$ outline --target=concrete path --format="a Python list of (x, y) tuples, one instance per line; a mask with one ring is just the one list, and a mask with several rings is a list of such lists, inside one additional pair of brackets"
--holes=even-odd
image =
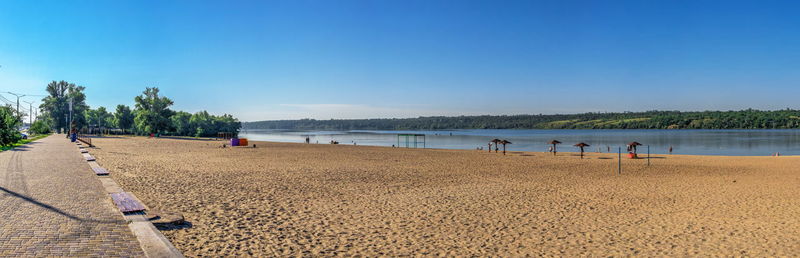
[(100, 182), (78, 150), (75, 144), (70, 142), (61, 135), (54, 135), (17, 148), (0, 153), (0, 256), (107, 256), (144, 257), (144, 252), (121, 213), (117, 211)]

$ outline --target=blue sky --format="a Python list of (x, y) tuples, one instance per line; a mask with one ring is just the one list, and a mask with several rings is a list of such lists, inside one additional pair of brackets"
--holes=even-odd
[(156, 86), (176, 103), (173, 108), (193, 112), (205, 109), (217, 114), (230, 113), (245, 121), (270, 119), (404, 117), (442, 115), (570, 113), (596, 111), (772, 109), (800, 108), (797, 97), (800, 92), (800, 18), (795, 12), (800, 6), (790, 1), (440, 1), (0, 1), (0, 90), (40, 95), (50, 80), (66, 80), (87, 87), (88, 105), (112, 108), (118, 104), (133, 105), (133, 98), (147, 86)]

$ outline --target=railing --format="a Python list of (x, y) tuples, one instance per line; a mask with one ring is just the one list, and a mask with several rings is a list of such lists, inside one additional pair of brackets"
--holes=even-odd
[(92, 143), (91, 138), (83, 134), (78, 134), (76, 139), (84, 143), (89, 145), (89, 147), (94, 147), (94, 145)]

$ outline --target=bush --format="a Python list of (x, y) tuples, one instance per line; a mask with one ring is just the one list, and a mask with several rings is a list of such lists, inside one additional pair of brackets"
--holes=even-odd
[(51, 133), (51, 130), (50, 125), (46, 120), (42, 119), (43, 120), (38, 120), (36, 121), (31, 125), (30, 132), (34, 134), (47, 134)]
[(21, 123), (19, 117), (15, 115), (14, 111), (10, 107), (6, 106), (0, 108), (0, 146), (9, 146), (15, 143), (20, 140), (21, 136), (17, 126)]

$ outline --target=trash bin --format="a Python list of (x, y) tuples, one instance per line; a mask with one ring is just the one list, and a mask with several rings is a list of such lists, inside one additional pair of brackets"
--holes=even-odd
[(238, 138), (231, 138), (230, 143), (231, 146), (239, 146), (240, 142)]
[(248, 146), (248, 139), (244, 138), (239, 138), (239, 146)]

